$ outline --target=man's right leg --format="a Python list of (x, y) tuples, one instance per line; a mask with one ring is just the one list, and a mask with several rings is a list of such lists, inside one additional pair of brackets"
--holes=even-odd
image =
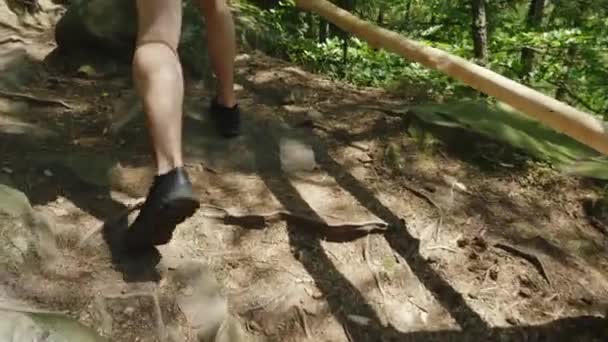
[(230, 9), (228, 5), (228, 0), (198, 0), (206, 23), (207, 42), (207, 46), (213, 70), (218, 80), (216, 95), (211, 104), (211, 114), (216, 123), (219, 133), (223, 136), (229, 138), (239, 135), (240, 131), (240, 113), (234, 89), (234, 65), (236, 54), (236, 37), (233, 17)]
[(157, 174), (142, 209), (127, 234), (127, 243), (133, 247), (145, 247), (167, 243), (171, 239), (173, 231), (177, 225), (193, 214), (199, 205), (183, 166), (182, 153), (182, 115), (184, 84), (181, 67), (177, 53), (182, 17), (182, 0), (137, 0), (138, 26), (137, 45), (133, 60), (133, 77), (138, 93), (142, 99), (155, 159)]

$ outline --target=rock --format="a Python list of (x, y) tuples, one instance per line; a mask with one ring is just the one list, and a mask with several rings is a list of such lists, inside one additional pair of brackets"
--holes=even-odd
[(282, 169), (287, 173), (306, 172), (312, 172), (317, 166), (314, 152), (311, 147), (298, 141), (291, 139), (281, 139), (280, 144), (280, 157)]
[(134, 50), (134, 46), (137, 29), (136, 13), (135, 0), (79, 0), (72, 1), (63, 17), (58, 21), (55, 31), (55, 36), (59, 49), (63, 51), (79, 51), (84, 48), (99, 49), (117, 57), (130, 57)]
[(186, 317), (190, 326), (197, 330), (197, 335), (200, 341), (212, 341), (218, 330), (228, 315), (228, 304), (226, 298), (220, 294), (220, 287), (216, 280), (212, 271), (204, 264), (188, 261), (177, 267), (175, 274), (175, 279), (182, 289), (176, 299), (178, 305)]
[(231, 316), (228, 311), (228, 303), (226, 297), (222, 295), (220, 286), (211, 269), (201, 263), (193, 261), (186, 261), (176, 267), (172, 279), (179, 289), (176, 299), (178, 306), (185, 316), (189, 324), (196, 332), (197, 339), (202, 342), (237, 342), (244, 341), (245, 335), (238, 320)]
[[(69, 54), (75, 53), (80, 54), (84, 51), (88, 51), (90, 56), (97, 56), (101, 53), (123, 62), (130, 63), (134, 51), (137, 32), (137, 14), (134, 0), (79, 0), (71, 2), (66, 12), (58, 22), (55, 29), (55, 37), (58, 47), (57, 51)], [(198, 13), (191, 1), (186, 1), (179, 50), (182, 63), (186, 69), (200, 76), (209, 74), (206, 47), (201, 35), (205, 28), (197, 15), (191, 17), (185, 13)]]
[(0, 260), (3, 260), (3, 266), (7, 266), (18, 267), (25, 262), (29, 258), (33, 257), (47, 265), (51, 265), (55, 261), (58, 254), (56, 242), (48, 221), (42, 214), (34, 211), (26, 195), (17, 190), (0, 183), (0, 227), (3, 237), (0, 241)]
[(59, 314), (47, 313), (24, 313), (16, 311), (2, 310), (0, 313), (0, 341), (13, 341), (17, 342), (26, 341), (42, 341), (65, 342), (79, 341), (80, 342), (101, 342), (106, 340), (99, 336), (91, 329), (84, 326), (78, 322), (72, 319)]

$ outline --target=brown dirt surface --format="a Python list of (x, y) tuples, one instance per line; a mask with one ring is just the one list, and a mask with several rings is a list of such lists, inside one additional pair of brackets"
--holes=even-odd
[[(182, 278), (211, 272), (228, 303), (226, 309), (243, 328), (241, 333), (250, 340), (287, 341), (608, 341), (608, 242), (598, 187), (590, 182), (560, 175), (548, 167), (531, 162), (515, 167), (474, 163), (462, 151), (489, 142), (460, 138), (458, 149), (443, 145), (428, 151), (405, 133), (412, 120), (400, 110), (409, 104), (404, 96), (377, 89), (361, 89), (325, 79), (287, 63), (253, 52), (241, 53), (237, 63), (238, 94), (245, 118), (243, 136), (227, 142), (216, 136), (205, 114), (212, 92), (200, 82), (189, 80), (185, 106), (184, 145), (188, 170), (204, 207), (178, 228), (172, 242), (144, 255), (133, 255), (117, 248), (114, 233), (126, 227), (125, 211), (145, 195), (153, 172), (144, 120), (136, 103), (127, 65), (122, 77), (115, 72), (104, 74), (104, 64), (96, 65), (95, 77), (65, 70), (68, 63), (47, 58), (54, 48), (51, 33), (45, 31), (25, 36), (26, 44), (14, 40), (0, 45), (0, 71), (15, 81), (0, 90), (0, 182), (25, 192), (35, 211), (47, 218), (56, 244), (56, 256), (20, 264), (3, 273), (0, 290), (42, 309), (65, 311), (113, 341), (196, 341), (198, 315), (211, 314), (207, 306), (196, 305), (199, 283), (183, 286)], [(207, 267), (196, 271), (179, 271), (190, 260)], [(116, 123), (131, 113), (132, 118), (115, 130)]]

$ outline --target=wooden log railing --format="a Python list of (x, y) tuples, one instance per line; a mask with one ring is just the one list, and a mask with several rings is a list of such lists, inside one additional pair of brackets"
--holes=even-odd
[(417, 62), (429, 68), (439, 71), (460, 81), (483, 93), (491, 96), (534, 118), (559, 132), (563, 133), (603, 154), (608, 154), (608, 128), (606, 123), (593, 115), (582, 111), (505, 77), (488, 69), (441, 50), (421, 44), (396, 33), (360, 19), (348, 12), (325, 0), (296, 0), (296, 5), (301, 9), (314, 12), (344, 30), (365, 41), (377, 48), (381, 48)]

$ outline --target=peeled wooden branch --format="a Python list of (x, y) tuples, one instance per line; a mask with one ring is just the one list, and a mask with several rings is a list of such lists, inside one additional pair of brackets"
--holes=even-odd
[(543, 123), (604, 154), (608, 154), (608, 129), (606, 123), (590, 114), (577, 109), (469, 61), (441, 50), (424, 45), (360, 19), (346, 11), (324, 0), (296, 0), (296, 5), (300, 8), (314, 12), (341, 28), (366, 41), (374, 47), (381, 48), (417, 62), (427, 67), (441, 72), (450, 76), (527, 114)]

